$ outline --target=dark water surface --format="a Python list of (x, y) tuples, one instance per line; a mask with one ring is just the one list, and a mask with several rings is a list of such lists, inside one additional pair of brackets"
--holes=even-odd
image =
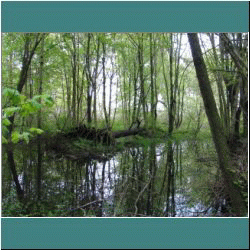
[(56, 156), (49, 152), (43, 152), (38, 155), (37, 147), (31, 146), (15, 150), (14, 154), (20, 183), (24, 191), (27, 202), (25, 208), (16, 206), (16, 192), (10, 171), (3, 152), (2, 183), (2, 201), (3, 205), (2, 216), (27, 216), (80, 217), (84, 216), (115, 217), (145, 216), (152, 217), (181, 217), (212, 216), (216, 213), (220, 214), (224, 202), (216, 188), (216, 183), (220, 180), (216, 156), (212, 141), (185, 140), (180, 142), (169, 141), (163, 144), (157, 144), (152, 141), (146, 145), (140, 146), (127, 147), (107, 160), (101, 162), (93, 159), (71, 159), (64, 155)]

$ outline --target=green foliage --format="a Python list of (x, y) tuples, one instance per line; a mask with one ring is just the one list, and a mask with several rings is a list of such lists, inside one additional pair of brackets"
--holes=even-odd
[[(40, 129), (36, 128), (30, 128), (28, 131), (28, 132), (19, 133), (18, 131), (13, 131), (11, 135), (11, 140), (13, 143), (17, 143), (21, 141), (26, 141), (24, 142), (29, 143), (31, 137), (33, 136), (42, 134), (44, 131)], [(8, 142), (6, 138), (3, 135), (2, 138), (3, 139), (2, 143), (6, 143)]]
[(11, 116), (15, 114), (13, 113), (19, 112), (21, 109), (21, 107), (10, 107), (6, 108), (3, 110), (5, 115), (8, 117), (10, 117)]
[(6, 127), (10, 125), (12, 123), (8, 120), (10, 119), (7, 119), (5, 116), (2, 120), (2, 124)]
[(11, 100), (12, 105), (18, 105), (20, 102), (22, 98), (18, 91), (18, 90), (11, 88), (7, 88), (7, 87), (3, 89), (3, 96), (7, 98), (9, 98), (10, 102)]
[(42, 105), (39, 103), (39, 99), (45, 106), (50, 107), (52, 107), (54, 103), (54, 101), (52, 97), (46, 94), (42, 94), (44, 95), (37, 95), (33, 97), (31, 101), (33, 104), (34, 105), (38, 108), (40, 108), (42, 107), (38, 105), (38, 104)]
[(2, 142), (3, 144), (7, 144), (8, 143), (7, 139), (3, 136), (2, 137)]
[(4, 117), (3, 119), (2, 117), (2, 143), (4, 144), (8, 143), (7, 139), (5, 137), (7, 136), (8, 132), (8, 128), (7, 128), (11, 123), (8, 119)]
[[(3, 133), (2, 139), (2, 143), (6, 143), (9, 141), (5, 137), (8, 131), (8, 126), (12, 125), (8, 118), (13, 116), (14, 114), (18, 114), (22, 117), (26, 117), (36, 113), (40, 111), (44, 107), (52, 107), (54, 103), (53, 98), (48, 95), (39, 95), (35, 96), (31, 99), (29, 99), (25, 96), (20, 94), (17, 90), (10, 88), (4, 88), (3, 92), (3, 96), (8, 100), (6, 102), (9, 106), (3, 109), (2, 127)], [(36, 128), (30, 128), (28, 131), (21, 133), (17, 131), (12, 131), (11, 139), (13, 143), (17, 143), (20, 141), (25, 141), (27, 144), (29, 141), (31, 136), (36, 135), (42, 134), (43, 130)]]
[(20, 141), (25, 141), (27, 143), (29, 142), (31, 134), (28, 132), (18, 133), (20, 132), (14, 131), (12, 134), (12, 142), (14, 143), (18, 143)]
[(32, 133), (37, 134), (39, 135), (43, 133), (44, 131), (38, 128), (31, 128), (28, 130)]
[(10, 88), (4, 88), (3, 93), (4, 97), (8, 98), (8, 103), (7, 101), (9, 107), (7, 107), (3, 109), (4, 115), (5, 117), (9, 117), (13, 115), (15, 114), (13, 113), (18, 113), (23, 117), (33, 114), (37, 112), (42, 109), (43, 106), (50, 107), (52, 107), (54, 103), (53, 98), (48, 95), (37, 95), (35, 96), (31, 99), (27, 99), (27, 97), (23, 95), (19, 94), (19, 92)]

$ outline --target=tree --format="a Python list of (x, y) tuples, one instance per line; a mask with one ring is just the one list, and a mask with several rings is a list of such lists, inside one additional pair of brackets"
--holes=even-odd
[(234, 184), (234, 177), (232, 173), (232, 161), (230, 157), (230, 152), (229, 148), (227, 144), (226, 136), (222, 133), (223, 129), (219, 115), (217, 109), (216, 104), (213, 93), (211, 88), (205, 63), (202, 54), (199, 42), (198, 35), (194, 33), (188, 33), (188, 37), (192, 53), (194, 63), (199, 84), (200, 90), (203, 100), (210, 127), (212, 134), (213, 139), (217, 153), (219, 161), (219, 167), (221, 171), (224, 181), (227, 195), (229, 196), (232, 205), (232, 209), (236, 215), (243, 216), (247, 211), (247, 209), (243, 199), (241, 197), (239, 188)]
[[(22, 68), (20, 74), (19, 81), (16, 88), (17, 93), (21, 93), (23, 88), (27, 81), (29, 68), (30, 68), (31, 62), (37, 47), (45, 35), (40, 33), (36, 34), (30, 34), (28, 33), (24, 35), (24, 51), (22, 61)], [(13, 146), (10, 144), (7, 149), (8, 160), (10, 168), (16, 187), (18, 198), (21, 202), (24, 198), (24, 193), (19, 182), (16, 167), (15, 160), (14, 162)], [(9, 117), (9, 119), (10, 123), (8, 127), (9, 133), (9, 138), (12, 138), (12, 133), (14, 126), (15, 113)]]

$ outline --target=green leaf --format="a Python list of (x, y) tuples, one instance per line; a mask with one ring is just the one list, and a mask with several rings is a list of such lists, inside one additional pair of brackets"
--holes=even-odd
[(20, 111), (21, 108), (19, 107), (9, 107), (7, 108), (6, 108), (3, 110), (7, 117), (11, 116), (16, 112)]
[(12, 141), (13, 143), (17, 143), (18, 142), (20, 138), (20, 134), (16, 131), (15, 130), (12, 134)]
[(44, 98), (44, 102), (46, 106), (51, 107), (53, 106), (54, 102), (53, 98), (51, 96), (47, 96)]
[(4, 88), (3, 93), (4, 96), (10, 97), (14, 96), (18, 96), (19, 94), (18, 90), (17, 90), (13, 88)]
[(37, 102), (33, 100), (30, 100), (28, 101), (22, 105), (21, 110), (21, 114), (22, 116), (26, 116), (36, 112), (42, 108), (42, 105)]
[(13, 143), (17, 143), (21, 140), (23, 140), (27, 143), (28, 143), (30, 138), (28, 137), (30, 137), (30, 133), (28, 132), (24, 132), (21, 134), (16, 131), (15, 130), (12, 134), (12, 141)]
[(21, 100), (20, 95), (18, 91), (18, 90), (11, 88), (4, 88), (3, 93), (4, 96), (10, 98), (11, 101), (13, 105), (15, 105), (19, 104)]
[(27, 144), (29, 141), (30, 133), (29, 132), (25, 132), (21, 134), (21, 138), (26, 141)]
[(39, 135), (43, 133), (44, 131), (38, 128), (30, 128), (29, 131), (35, 134), (39, 134)]
[(2, 123), (4, 126), (8, 126), (12, 123), (6, 118), (3, 118)]
[(27, 100), (27, 97), (23, 95), (20, 95), (20, 103), (25, 103), (23, 102)]
[(38, 102), (39, 100), (40, 99), (44, 96), (42, 95), (37, 95), (33, 97), (32, 100)]
[(37, 109), (35, 110), (37, 111), (42, 108), (42, 105), (36, 101), (32, 100), (31, 99), (31, 103), (33, 107), (33, 108)]
[(7, 139), (3, 136), (2, 137), (2, 144), (7, 144), (8, 143)]
[(7, 134), (8, 132), (8, 130), (6, 126), (2, 126), (2, 134)]

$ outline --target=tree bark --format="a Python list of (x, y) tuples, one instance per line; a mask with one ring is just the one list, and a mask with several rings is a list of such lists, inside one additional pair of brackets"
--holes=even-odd
[(13, 179), (15, 183), (17, 195), (19, 201), (23, 201), (24, 199), (24, 192), (20, 184), (18, 179), (18, 175), (16, 169), (16, 165), (14, 160), (14, 156), (12, 147), (11, 144), (7, 150), (7, 154), (9, 166), (12, 174)]
[(146, 103), (146, 97), (144, 88), (145, 83), (144, 74), (144, 57), (143, 52), (144, 54), (143, 37), (143, 32), (140, 37), (140, 35), (138, 35), (138, 55), (139, 69), (140, 87), (140, 104), (142, 105), (144, 121), (146, 128), (147, 126), (147, 120)]
[(230, 151), (228, 147), (225, 135), (221, 132), (225, 130), (223, 129), (216, 106), (216, 104), (213, 93), (211, 88), (205, 63), (202, 56), (202, 52), (200, 46), (197, 34), (193, 33), (188, 33), (188, 37), (192, 53), (194, 63), (199, 84), (200, 91), (202, 96), (205, 108), (216, 149), (219, 160), (219, 167), (221, 171), (224, 181), (225, 187), (227, 194), (230, 198), (231, 202), (232, 210), (237, 216), (244, 216), (247, 212), (247, 208), (245, 203), (241, 196), (239, 188), (234, 184), (234, 177), (231, 171), (232, 169), (232, 163), (230, 155)]
[(86, 69), (87, 67), (86, 73), (87, 83), (88, 81), (87, 90), (87, 121), (89, 126), (91, 125), (92, 121), (92, 111), (91, 107), (92, 101), (92, 93), (91, 78), (90, 61), (90, 45), (91, 35), (89, 32), (88, 35), (86, 57)]
[(170, 76), (170, 95), (169, 108), (168, 113), (169, 111), (169, 124), (168, 131), (169, 135), (171, 135), (173, 131), (174, 127), (174, 108), (175, 104), (174, 95), (173, 76), (173, 37), (172, 39), (173, 34), (171, 32), (170, 34), (170, 40), (171, 44), (169, 56), (169, 60), (170, 66), (169, 64), (170, 70), (169, 72)]
[[(41, 139), (41, 135), (38, 135), (37, 152), (38, 152), (37, 165), (37, 188), (37, 199), (40, 200), (41, 198), (41, 187), (42, 181), (41, 183), (42, 177), (42, 157), (43, 153), (42, 152)], [(39, 90), (39, 95), (42, 95), (43, 91), (43, 79), (44, 61), (44, 36), (41, 42), (40, 60), (39, 77), (39, 87), (38, 92)], [(41, 109), (38, 113), (37, 121), (37, 125), (40, 130), (42, 127), (42, 116)], [(39, 103), (41, 103), (41, 99), (40, 98)]]
[[(106, 74), (105, 65), (106, 61), (105, 63), (106, 55), (106, 46), (105, 41), (102, 42), (103, 52), (102, 62), (103, 78), (103, 109), (106, 123), (106, 127), (109, 127), (109, 118), (106, 107)], [(105, 34), (104, 35), (105, 37)]]

